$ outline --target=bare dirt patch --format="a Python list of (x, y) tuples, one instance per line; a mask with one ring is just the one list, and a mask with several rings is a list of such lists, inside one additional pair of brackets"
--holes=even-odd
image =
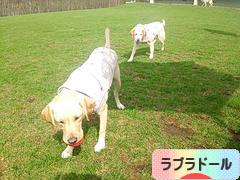
[(27, 99), (28, 104), (29, 103), (33, 103), (36, 99), (37, 98), (33, 96), (29, 96)]
[(231, 129), (228, 129), (229, 133), (232, 135), (233, 139), (236, 143), (240, 143), (240, 133), (235, 131)]
[(129, 173), (129, 179), (132, 180), (137, 180), (142, 178), (142, 173), (145, 172), (151, 172), (151, 164), (147, 162), (149, 162), (149, 160), (143, 160), (143, 159), (136, 162), (131, 161), (129, 155), (128, 157), (128, 153), (125, 151), (121, 151), (120, 156), (121, 161), (125, 164), (127, 165), (126, 172), (128, 175)]
[(240, 80), (240, 76), (235, 76), (236, 81), (237, 80)]
[(3, 178), (4, 174), (4, 173), (6, 170), (7, 169), (6, 164), (4, 161), (4, 160), (5, 159), (0, 157), (0, 180), (2, 176)]
[(177, 136), (181, 136), (185, 137), (190, 136), (194, 134), (194, 130), (191, 128), (184, 128), (177, 126), (179, 125), (173, 124), (168, 124), (164, 129), (165, 132), (171, 135)]
[(209, 116), (204, 114), (198, 114), (194, 116), (197, 118), (199, 118), (204, 121), (207, 122), (209, 121)]
[(132, 77), (133, 75), (133, 80), (137, 81), (142, 80), (144, 80), (145, 79), (143, 75), (139, 73), (135, 72), (133, 72)]
[(135, 162), (134, 164), (129, 166), (129, 170), (131, 171), (131, 175), (129, 179), (134, 180), (136, 180), (141, 179), (143, 171), (147, 172), (151, 172), (151, 164), (147, 163), (145, 162), (147, 161), (142, 162), (144, 161), (138, 161), (140, 162)]

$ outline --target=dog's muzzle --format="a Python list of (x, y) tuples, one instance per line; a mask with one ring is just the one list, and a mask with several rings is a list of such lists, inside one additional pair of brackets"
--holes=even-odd
[(83, 138), (77, 142), (77, 140), (73, 143), (69, 143), (68, 145), (73, 147), (77, 147), (81, 145), (83, 142)]
[(72, 137), (70, 138), (66, 141), (70, 144), (75, 144), (77, 142), (77, 138), (76, 137)]

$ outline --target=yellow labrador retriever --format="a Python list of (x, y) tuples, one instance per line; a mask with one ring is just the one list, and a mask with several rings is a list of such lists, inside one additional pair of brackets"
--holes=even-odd
[(138, 43), (147, 43), (150, 47), (150, 54), (149, 58), (152, 59), (153, 59), (154, 53), (154, 45), (156, 41), (156, 39), (160, 39), (159, 40), (162, 44), (162, 49), (161, 47), (162, 52), (164, 49), (165, 33), (165, 20), (162, 20), (162, 22), (154, 22), (147, 24), (137, 24), (130, 32), (130, 34), (133, 38), (133, 46), (131, 55), (128, 61), (129, 62), (133, 61), (134, 56), (138, 45), (140, 44)]
[(202, 6), (203, 4), (206, 8), (207, 4), (209, 4), (209, 6), (213, 6), (213, 0), (200, 0), (203, 2)]
[(105, 47), (96, 48), (85, 62), (80, 67), (73, 71), (63, 85), (58, 89), (58, 93), (53, 99), (43, 110), (41, 114), (42, 118), (56, 126), (59, 125), (63, 131), (63, 141), (69, 146), (62, 152), (61, 157), (66, 158), (72, 156), (73, 148), (81, 144), (84, 136), (82, 128), (82, 122), (84, 118), (88, 119), (95, 111), (100, 117), (100, 128), (98, 141), (94, 148), (96, 153), (105, 148), (105, 140), (108, 105), (107, 107), (108, 92), (113, 81), (114, 89), (114, 95), (117, 106), (120, 110), (124, 108), (119, 99), (119, 92), (121, 85), (120, 72), (117, 60), (117, 55), (114, 50), (110, 49), (110, 32), (108, 28), (105, 31), (105, 39), (106, 37)]

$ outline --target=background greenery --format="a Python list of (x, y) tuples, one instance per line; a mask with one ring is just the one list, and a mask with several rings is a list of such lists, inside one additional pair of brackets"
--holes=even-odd
[[(160, 4), (130, 4), (108, 9), (104, 9), (62, 12), (0, 18), (0, 124), (0, 177), (6, 179), (70, 179), (101, 179), (151, 179), (151, 153), (158, 148), (240, 148), (240, 91), (239, 86), (240, 78), (239, 45), (240, 35), (240, 13), (239, 9), (217, 7), (210, 8)], [(112, 47), (118, 52), (122, 78), (121, 100), (126, 107), (123, 111), (116, 109), (111, 90), (109, 100), (109, 107), (107, 135), (106, 139), (107, 148), (100, 153), (94, 153), (93, 148), (97, 140), (98, 116), (92, 122), (84, 123), (85, 141), (81, 148), (76, 149), (73, 157), (69, 159), (61, 159), (60, 155), (65, 147), (61, 139), (62, 133), (40, 119), (40, 112), (56, 93), (57, 89), (74, 69), (83, 63), (94, 48), (104, 44), (104, 29), (108, 26), (112, 32)], [(132, 63), (126, 62), (130, 55), (132, 46), (132, 40), (128, 33), (133, 26), (138, 23), (148, 23), (162, 18), (166, 19), (166, 27), (167, 39), (164, 53), (160, 51), (160, 43), (156, 43), (155, 57), (153, 61), (148, 60), (149, 50), (147, 45), (140, 46)]]
[[(213, 0), (214, 6), (223, 6), (236, 7), (240, 7), (240, 1), (238, 0)], [(186, 4), (193, 4), (193, 1), (195, 0), (155, 0), (156, 3), (171, 3)], [(149, 2), (149, 0), (136, 0), (136, 2)], [(202, 5), (202, 1), (200, 0), (198, 0), (198, 5)]]

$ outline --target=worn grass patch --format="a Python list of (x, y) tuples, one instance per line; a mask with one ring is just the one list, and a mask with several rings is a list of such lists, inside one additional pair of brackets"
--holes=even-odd
[[(240, 60), (239, 55), (240, 43), (240, 11), (235, 9), (215, 7), (211, 8), (193, 7), (189, 5), (136, 4), (104, 9), (50, 13), (0, 18), (0, 118), (1, 127), (0, 132), (0, 176), (7, 179), (19, 178), (24, 179), (126, 179), (151, 179), (151, 153), (157, 148), (240, 148), (240, 77)], [(59, 157), (65, 146), (61, 140), (62, 133), (40, 120), (40, 113), (43, 107), (49, 102), (71, 71), (83, 63), (93, 49), (104, 44), (104, 30), (107, 25), (112, 31), (112, 46), (117, 52), (119, 56), (122, 80), (121, 100), (127, 109), (122, 111), (116, 109), (111, 91), (109, 99), (109, 116), (106, 141), (108, 147), (103, 151), (97, 154), (92, 151), (97, 140), (98, 118), (91, 122), (83, 124), (86, 138), (83, 146), (75, 151), (71, 159), (64, 160)], [(163, 18), (166, 20), (166, 51), (160, 52), (160, 45), (156, 44), (155, 57), (153, 61), (148, 60), (149, 50), (147, 45), (140, 46), (132, 63), (126, 62), (131, 53), (132, 41), (127, 32), (137, 23), (146, 23)]]

